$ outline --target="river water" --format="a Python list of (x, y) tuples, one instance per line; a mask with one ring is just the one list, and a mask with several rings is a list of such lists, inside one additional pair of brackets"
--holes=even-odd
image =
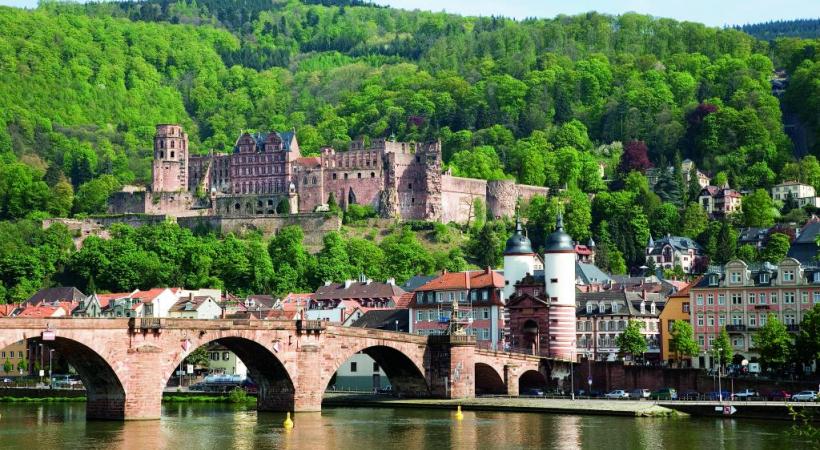
[(169, 449), (244, 449), (265, 448), (288, 449), (460, 449), (464, 448), (501, 449), (549, 448), (554, 449), (674, 449), (689, 450), (719, 448), (726, 449), (807, 449), (819, 444), (798, 439), (790, 433), (791, 423), (717, 419), (673, 418), (635, 418), (465, 411), (463, 421), (454, 421), (453, 412), (439, 410), (370, 408), (327, 408), (321, 413), (296, 414), (294, 430), (286, 431), (282, 428), (283, 414), (257, 412), (246, 407), (208, 404), (177, 404), (164, 406), (162, 419), (158, 421), (132, 422), (85, 422), (83, 403), (49, 404), (0, 404), (0, 448), (15, 449)]

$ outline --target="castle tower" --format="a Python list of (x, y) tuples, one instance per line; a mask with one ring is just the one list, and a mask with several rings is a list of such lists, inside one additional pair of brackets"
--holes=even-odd
[(535, 254), (532, 249), (530, 240), (524, 235), (521, 223), (516, 214), (516, 222), (514, 234), (507, 241), (503, 256), (505, 285), (503, 289), (504, 299), (509, 299), (515, 291), (515, 284), (525, 277), (528, 274), (533, 275), (535, 270)]
[(549, 356), (564, 359), (575, 359), (576, 307), (575, 276), (575, 251), (572, 239), (563, 229), (563, 216), (559, 214), (555, 231), (547, 236), (545, 244), (544, 266), (545, 290), (550, 305), (549, 312), (549, 341), (547, 345), (549, 350)]
[(156, 126), (156, 131), (154, 139), (154, 154), (152, 170), (152, 191), (157, 192), (174, 192), (188, 189), (188, 137), (179, 124), (161, 124)]

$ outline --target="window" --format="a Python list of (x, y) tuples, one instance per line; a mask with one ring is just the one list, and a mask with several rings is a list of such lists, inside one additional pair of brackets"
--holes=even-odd
[(714, 322), (714, 317), (710, 316), (707, 319), (707, 325), (710, 327), (714, 327), (715, 321)]
[(424, 319), (424, 312), (420, 310), (417, 312), (416, 322), (422, 322)]
[(210, 352), (210, 360), (214, 361), (218, 361), (219, 359), (219, 353), (217, 352)]
[(714, 305), (714, 294), (710, 294), (707, 294), (707, 305)]
[(431, 308), (428, 312), (428, 321), (433, 322), (437, 321), (438, 319), (438, 315), (436, 310), (432, 309)]
[(751, 304), (755, 304), (756, 298), (756, 294), (754, 293), (749, 293), (748, 296), (748, 304), (753, 305)]
[(709, 286), (717, 286), (718, 284), (718, 276), (715, 274), (711, 274), (713, 275), (709, 275)]
[(686, 302), (682, 304), (682, 312), (685, 313), (689, 313), (690, 311), (690, 303), (688, 302)]
[(336, 173), (332, 173), (332, 180), (336, 180), (337, 179), (337, 175)]
[(814, 283), (820, 283), (820, 271), (813, 273), (813, 278), (812, 278)]
[(732, 339), (732, 343), (733, 347), (738, 348), (743, 348), (744, 344), (744, 338), (741, 336), (737, 336)]
[(553, 278), (549, 281), (552, 283), (558, 283), (558, 279), (557, 278)]
[(721, 294), (723, 293), (719, 294), (718, 295), (718, 304), (721, 305), (725, 305), (725, 294)]
[(801, 294), (801, 303), (806, 304), (808, 303), (808, 292), (804, 291), (802, 291)]
[(593, 305), (591, 303), (587, 303), (586, 306), (586, 310), (587, 314), (591, 314), (593, 311)]
[(820, 292), (816, 291), (814, 291), (813, 294), (813, 303), (817, 304), (820, 303)]
[(714, 342), (715, 336), (710, 335), (708, 338), (709, 347), (712, 347)]
[(485, 319), (489, 319), (490, 317), (490, 308), (483, 308), (482, 311), (482, 318)]
[(226, 352), (222, 352), (222, 360), (224, 361), (228, 361), (230, 358), (230, 352), (224, 351)]
[(374, 362), (373, 365), (373, 372), (379, 372), (380, 369), (378, 363)]
[(353, 372), (357, 372), (357, 362), (351, 362), (350, 365), (350, 371)]
[(783, 275), (783, 281), (794, 281), (794, 270), (784, 270)]
[(375, 178), (375, 173), (373, 172), (370, 173), (371, 178)]
[(739, 314), (734, 314), (731, 319), (732, 325), (743, 325), (743, 319), (741, 315)]
[(482, 293), (482, 300), (486, 301), (487, 299), (488, 301), (489, 291), (487, 290), (483, 290)]
[(759, 303), (761, 304), (765, 304), (766, 302), (766, 294), (764, 293), (760, 293), (759, 296)]
[(703, 347), (705, 344), (705, 339), (703, 335), (698, 335), (698, 342), (701, 347)]
[(795, 303), (795, 293), (793, 292), (784, 292), (783, 296), (785, 305), (786, 304), (791, 304)]
[(767, 273), (762, 273), (759, 275), (759, 279), (761, 284), (765, 284), (769, 283), (769, 274)]
[(412, 183), (408, 183), (408, 190), (412, 190)]
[(795, 325), (797, 322), (794, 314), (784, 314), (784, 323), (787, 325)]
[(700, 314), (697, 318), (697, 326), (701, 327), (704, 326), (704, 317), (701, 315)]
[(742, 298), (740, 293), (732, 293), (731, 302), (734, 305), (738, 305), (742, 304)]
[(726, 318), (724, 315), (720, 315), (718, 319), (718, 325), (721, 327), (725, 326), (726, 322)]
[(740, 283), (740, 278), (741, 280), (740, 273), (738, 272), (732, 272), (730, 275), (730, 279), (731, 283)]
[(775, 293), (770, 294), (771, 304), (777, 304), (777, 294)]
[(702, 294), (698, 294), (696, 298), (696, 304), (700, 306), (701, 306), (704, 304), (703, 301), (703, 296)]
[(749, 326), (756, 326), (756, 321), (757, 323), (756, 316), (754, 315), (750, 315), (749, 318), (748, 323), (749, 321)]
[(438, 303), (442, 303), (443, 297), (443, 293), (441, 292), (436, 292), (436, 300)]

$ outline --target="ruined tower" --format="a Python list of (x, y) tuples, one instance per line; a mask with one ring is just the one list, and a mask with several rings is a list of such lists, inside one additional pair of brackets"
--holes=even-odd
[(154, 139), (154, 153), (152, 171), (152, 191), (157, 192), (173, 192), (187, 190), (188, 186), (188, 137), (179, 124), (161, 124), (156, 126), (156, 131)]

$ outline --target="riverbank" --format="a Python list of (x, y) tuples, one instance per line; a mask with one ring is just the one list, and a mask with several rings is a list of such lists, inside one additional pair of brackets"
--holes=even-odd
[(665, 417), (686, 415), (675, 410), (659, 406), (655, 402), (643, 401), (614, 401), (590, 399), (586, 400), (519, 398), (482, 397), (467, 399), (399, 399), (391, 397), (336, 394), (327, 394), (323, 400), (323, 407), (373, 407), (447, 409), (454, 410), (460, 405), (463, 410), (513, 412), (536, 412), (558, 414), (594, 415), (637, 417)]
[[(59, 389), (37, 388), (0, 388), (0, 403), (29, 402), (86, 402), (86, 391), (82, 389)], [(164, 391), (162, 401), (166, 403), (227, 403), (240, 404), (256, 402), (256, 396), (244, 393), (228, 394), (184, 391)]]

